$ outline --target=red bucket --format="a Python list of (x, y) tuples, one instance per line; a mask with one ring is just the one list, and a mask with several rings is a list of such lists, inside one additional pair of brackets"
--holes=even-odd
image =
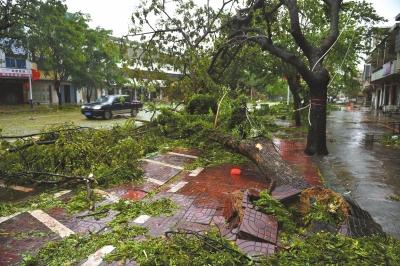
[(241, 169), (239, 168), (232, 168), (231, 171), (231, 175), (241, 175)]

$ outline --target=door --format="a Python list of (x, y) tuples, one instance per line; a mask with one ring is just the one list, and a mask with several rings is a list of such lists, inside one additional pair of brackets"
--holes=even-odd
[(391, 103), (389, 104), (393, 105), (396, 105), (397, 97), (397, 93), (396, 86), (392, 86), (392, 92)]
[(0, 80), (0, 104), (22, 104), (24, 101), (24, 91), (23, 80), (2, 79), (4, 80)]
[(64, 85), (64, 99), (65, 103), (71, 103), (71, 95), (70, 86), (68, 85)]

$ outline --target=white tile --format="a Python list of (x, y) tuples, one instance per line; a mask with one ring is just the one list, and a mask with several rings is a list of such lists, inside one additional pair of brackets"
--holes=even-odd
[(62, 190), (64, 191), (60, 191), (54, 194), (54, 197), (57, 198), (58, 198), (71, 192), (71, 190)]
[(168, 152), (168, 154), (173, 155), (184, 157), (195, 159), (199, 158), (198, 157), (198, 156), (191, 155), (179, 153), (173, 152)]
[(2, 223), (20, 214), (22, 212), (18, 212), (16, 213), (15, 213), (11, 215), (3, 217), (0, 217), (0, 223)]
[(140, 215), (140, 216), (136, 218), (133, 222), (138, 224), (142, 224), (146, 222), (151, 216), (145, 215)]
[(199, 167), (197, 168), (190, 172), (192, 173), (188, 174), (190, 175), (188, 176), (195, 177), (203, 171), (204, 169), (203, 167)]
[(183, 167), (170, 164), (158, 161), (147, 159), (141, 159), (141, 161), (143, 161), (151, 163), (160, 165), (176, 169), (181, 170), (185, 169)]
[(165, 182), (155, 179), (151, 178), (145, 178), (146, 180), (150, 182), (161, 186), (161, 185), (165, 184)]
[(74, 232), (49, 215), (41, 210), (35, 210), (33, 211), (29, 211), (30, 214), (45, 225), (51, 230), (56, 233), (62, 238), (66, 237), (72, 234), (74, 234)]
[(108, 245), (103, 247), (94, 253), (89, 256), (86, 262), (83, 263), (82, 266), (97, 266), (101, 264), (102, 264), (103, 260), (104, 257), (108, 254), (112, 252), (115, 248), (114, 246)]
[(179, 182), (171, 187), (172, 188), (167, 191), (170, 192), (174, 193), (178, 191), (185, 186), (188, 182), (182, 181)]

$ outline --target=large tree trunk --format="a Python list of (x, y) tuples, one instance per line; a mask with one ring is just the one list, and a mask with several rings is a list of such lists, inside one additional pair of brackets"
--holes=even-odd
[(233, 136), (225, 135), (216, 131), (211, 131), (208, 135), (210, 139), (219, 143), (245, 156), (255, 163), (268, 181), (271, 182), (271, 187), (286, 185), (301, 189), (305, 188), (309, 186), (302, 177), (293, 171), (281, 157), (272, 141), (263, 138), (239, 140), (232, 137)]
[(300, 127), (302, 125), (301, 118), (301, 111), (299, 110), (301, 107), (301, 98), (299, 93), (301, 89), (300, 78), (301, 77), (297, 74), (293, 74), (295, 75), (288, 75), (287, 79), (289, 87), (290, 90), (293, 96), (294, 104), (294, 118), (296, 127)]
[(60, 88), (61, 86), (61, 81), (57, 80), (55, 80), (54, 83), (56, 94), (57, 94), (58, 102), (59, 105), (62, 105), (62, 100)]
[(86, 88), (86, 97), (87, 103), (90, 103), (91, 102), (92, 90), (91, 88)]
[(310, 102), (311, 106), (310, 110), (309, 119), (311, 124), (309, 127), (307, 139), (307, 145), (305, 151), (306, 154), (311, 155), (317, 154), (320, 155), (328, 155), (328, 150), (326, 144), (326, 123), (327, 101), (327, 87), (329, 80), (329, 75), (327, 71), (322, 71), (324, 72), (320, 75), (309, 84), (310, 88)]

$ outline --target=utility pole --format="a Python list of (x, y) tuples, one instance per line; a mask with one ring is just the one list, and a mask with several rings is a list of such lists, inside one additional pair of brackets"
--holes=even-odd
[(31, 73), (29, 75), (29, 96), (30, 108), (33, 109), (33, 100), (32, 85), (32, 70), (31, 68)]

